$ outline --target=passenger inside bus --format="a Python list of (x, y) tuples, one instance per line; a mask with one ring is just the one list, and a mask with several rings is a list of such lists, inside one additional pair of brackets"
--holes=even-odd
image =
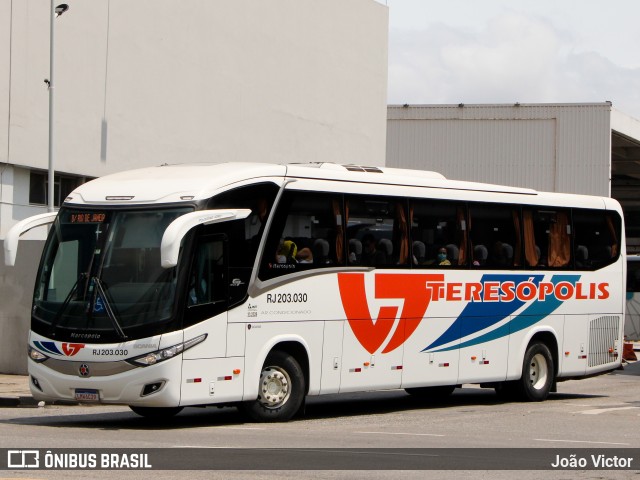
[(304, 264), (309, 264), (314, 262), (313, 258), (314, 258), (311, 250), (307, 247), (300, 249), (295, 258), (296, 258), (297, 263)]
[(376, 266), (385, 265), (387, 262), (387, 253), (380, 248), (377, 248), (375, 239), (372, 234), (364, 234), (362, 241), (363, 249), (361, 259), (361, 264), (365, 266)]
[(297, 246), (293, 241), (289, 240), (283, 240), (280, 244), (278, 250), (276, 254), (276, 259), (277, 263), (285, 264), (296, 263)]
[(473, 263), (474, 266), (481, 266), (485, 265), (488, 257), (488, 252), (487, 248), (483, 245), (476, 245), (473, 250), (474, 254), (474, 258)]
[(359, 265), (361, 260), (363, 247), (361, 241), (355, 238), (351, 238), (348, 243), (349, 245), (349, 253), (348, 260), (350, 265)]
[(447, 257), (447, 250), (444, 246), (439, 248), (436, 263), (441, 266), (450, 266), (451, 264)]

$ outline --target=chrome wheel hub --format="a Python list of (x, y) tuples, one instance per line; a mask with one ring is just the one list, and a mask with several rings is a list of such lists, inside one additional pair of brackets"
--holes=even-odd
[(533, 388), (537, 390), (542, 389), (546, 383), (548, 374), (547, 362), (545, 358), (542, 354), (536, 354), (531, 360), (529, 368), (529, 380)]
[(290, 378), (287, 372), (278, 367), (267, 367), (261, 372), (260, 386), (260, 390), (258, 399), (261, 404), (267, 408), (275, 409), (280, 407), (286, 403), (290, 395)]

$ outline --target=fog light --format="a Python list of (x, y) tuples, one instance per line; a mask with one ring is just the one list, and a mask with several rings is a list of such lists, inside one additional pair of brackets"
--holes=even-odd
[(38, 379), (32, 376), (31, 377), (31, 381), (32, 383), (36, 388), (42, 392), (43, 392), (43, 390), (39, 383)]
[(150, 395), (155, 393), (161, 390), (165, 383), (164, 381), (160, 381), (162, 382), (157, 382), (145, 385), (143, 388), (141, 395), (142, 397)]

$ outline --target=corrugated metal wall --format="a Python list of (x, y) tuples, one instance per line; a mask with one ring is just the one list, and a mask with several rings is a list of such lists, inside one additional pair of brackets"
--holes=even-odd
[(388, 106), (386, 166), (439, 171), (448, 178), (519, 186), (548, 191), (591, 194), (608, 196), (610, 191), (611, 125), (611, 106), (607, 103), (593, 104), (515, 105), (463, 105)]

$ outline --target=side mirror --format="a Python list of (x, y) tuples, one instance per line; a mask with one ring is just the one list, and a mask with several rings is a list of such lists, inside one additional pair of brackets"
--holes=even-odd
[(19, 222), (10, 229), (5, 237), (4, 246), (4, 258), (6, 266), (14, 266), (16, 258), (19, 240), (22, 235), (31, 229), (53, 223), (57, 215), (57, 212), (49, 212), (30, 217)]
[(170, 224), (166, 229), (163, 235), (161, 243), (161, 266), (164, 268), (171, 268), (177, 265), (181, 243), (185, 235), (192, 229), (200, 225), (207, 225), (246, 218), (251, 214), (251, 209), (230, 209), (228, 210), (207, 210), (188, 213), (179, 217)]

